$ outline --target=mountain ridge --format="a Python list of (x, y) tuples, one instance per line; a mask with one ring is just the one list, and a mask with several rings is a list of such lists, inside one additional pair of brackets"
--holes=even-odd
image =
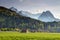
[[(21, 10), (22, 11), (20, 11), (17, 13), (23, 16), (32, 18), (38, 20), (45, 22), (51, 22), (56, 21), (56, 22), (60, 21), (60, 19), (56, 19), (50, 11), (48, 10), (45, 12), (40, 13), (36, 14), (33, 14), (29, 12)], [(12, 9), (14, 9), (13, 7)], [(16, 8), (15, 7), (15, 9), (16, 9)], [(43, 17), (42, 18), (42, 16), (43, 16)]]

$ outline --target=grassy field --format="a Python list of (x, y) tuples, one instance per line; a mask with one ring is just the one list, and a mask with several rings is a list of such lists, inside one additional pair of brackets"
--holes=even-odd
[(0, 40), (60, 40), (60, 33), (25, 33), (13, 32), (0, 32)]

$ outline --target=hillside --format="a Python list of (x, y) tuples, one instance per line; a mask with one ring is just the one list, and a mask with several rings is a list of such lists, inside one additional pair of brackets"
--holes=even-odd
[(20, 29), (25, 28), (33, 28), (33, 27), (38, 25), (38, 24), (42, 22), (39, 21), (34, 19), (28, 18), (30, 17), (25, 17), (18, 14), (16, 12), (4, 7), (0, 7), (0, 28), (22, 28)]

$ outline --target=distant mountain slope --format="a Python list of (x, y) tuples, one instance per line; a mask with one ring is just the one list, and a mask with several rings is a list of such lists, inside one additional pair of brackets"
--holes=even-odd
[(36, 19), (41, 15), (39, 14), (33, 14), (26, 11), (19, 11), (19, 14), (23, 16), (28, 17), (35, 19)]
[(12, 7), (8, 9), (12, 9), (10, 10), (14, 11), (19, 14), (23, 16), (28, 17), (35, 19), (39, 19), (38, 18), (40, 15), (40, 13), (36, 14), (33, 14), (27, 11), (23, 11), (23, 10), (18, 11), (16, 8)]
[(50, 11), (45, 11), (47, 12), (43, 12), (38, 18), (40, 20), (44, 22), (51, 22), (56, 21), (57, 23), (58, 19), (56, 19)]

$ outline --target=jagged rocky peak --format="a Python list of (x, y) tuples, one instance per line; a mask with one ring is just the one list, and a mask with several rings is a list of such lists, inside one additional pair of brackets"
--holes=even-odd
[(43, 12), (38, 18), (40, 20), (46, 22), (51, 22), (55, 21), (55, 17), (53, 15), (50, 11), (45, 11), (47, 12)]
[(9, 8), (9, 9), (18, 13), (18, 10), (14, 7), (13, 7)]
[(45, 15), (48, 16), (53, 16), (53, 15), (50, 11), (46, 11), (46, 12), (41, 13)]
[(52, 13), (49, 11), (49, 10), (45, 12), (47, 13)]

